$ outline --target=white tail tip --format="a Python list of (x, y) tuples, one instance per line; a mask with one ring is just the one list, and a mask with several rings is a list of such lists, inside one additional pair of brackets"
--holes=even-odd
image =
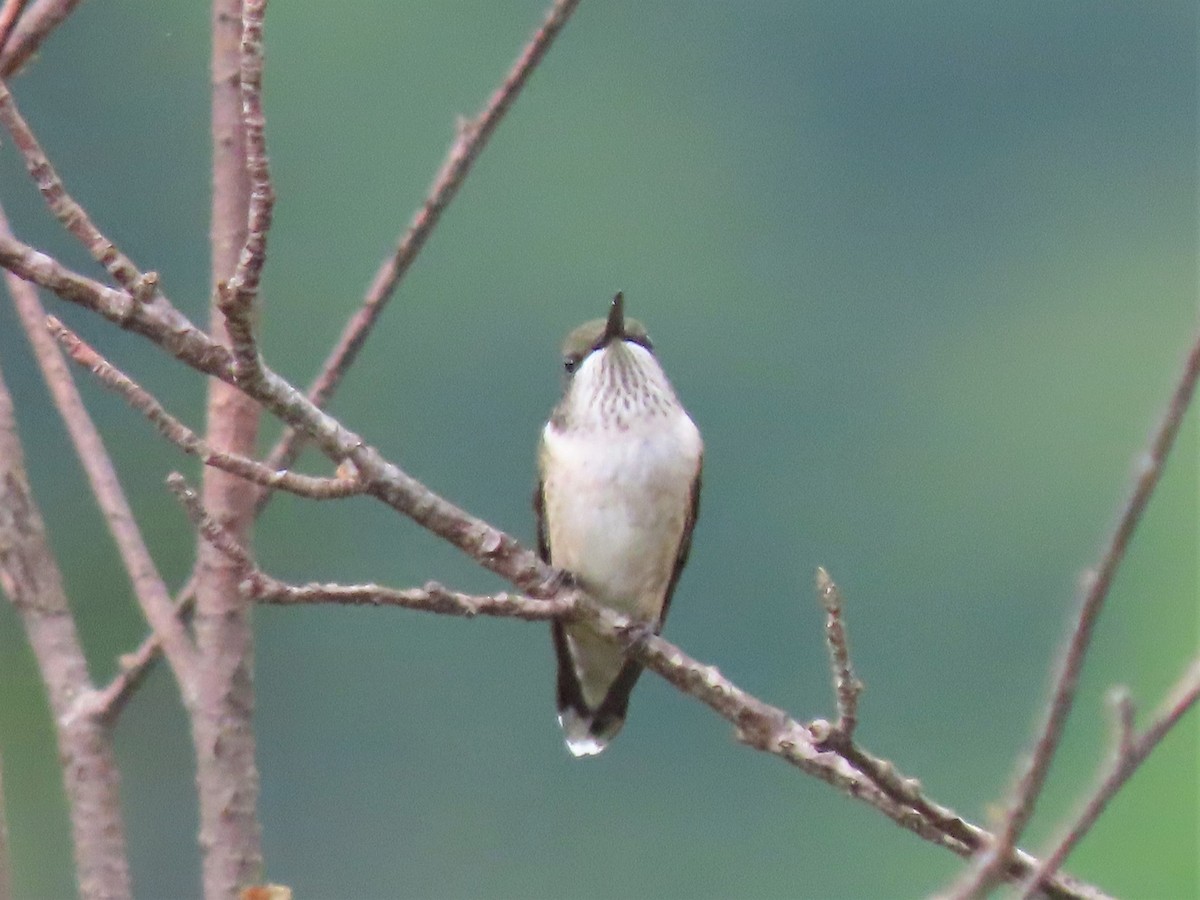
[(599, 754), (607, 747), (612, 735), (596, 735), (591, 732), (591, 720), (580, 717), (575, 710), (568, 708), (558, 715), (558, 721), (563, 731), (565, 744), (570, 753), (577, 758), (593, 757)]

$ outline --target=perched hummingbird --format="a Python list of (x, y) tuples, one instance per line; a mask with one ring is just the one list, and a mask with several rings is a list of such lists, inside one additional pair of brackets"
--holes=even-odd
[[(565, 393), (542, 431), (539, 453), (540, 482), (534, 497), (540, 558), (568, 572), (594, 599), (660, 631), (689, 549), (698, 511), (703, 445), (699, 431), (682, 406), (654, 354), (650, 339), (642, 323), (624, 316), (623, 294), (616, 294), (606, 319), (593, 320), (571, 331), (563, 345)], [(557, 709), (567, 748), (576, 758), (600, 754), (623, 725), (630, 694), (643, 669), (612, 643), (582, 625), (554, 622), (551, 627), (558, 667)]]

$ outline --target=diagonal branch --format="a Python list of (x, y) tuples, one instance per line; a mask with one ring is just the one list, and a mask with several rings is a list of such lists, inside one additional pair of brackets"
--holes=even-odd
[(26, 5), (27, 0), (6, 0), (0, 10), (0, 54), (2, 54), (18, 18)]
[[(105, 687), (97, 689), (94, 706), (94, 714), (103, 721), (110, 724), (115, 722), (134, 693), (145, 680), (161, 655), (161, 641), (152, 629), (135, 650), (117, 657), (118, 671)], [(176, 616), (184, 623), (188, 622), (194, 607), (195, 585), (193, 576), (177, 594), (174, 608)]]
[(260, 486), (284, 490), (297, 495), (317, 500), (342, 498), (363, 493), (364, 487), (359, 481), (346, 478), (326, 478), (270, 469), (256, 460), (234, 453), (217, 451), (188, 427), (168, 413), (156, 399), (127, 375), (114, 366), (54, 316), (47, 316), (46, 326), (71, 359), (88, 370), (106, 387), (118, 394), (133, 408), (144, 415), (162, 435), (186, 453), (198, 457), (204, 464), (223, 470)]
[[(168, 591), (144, 542), (103, 441), (87, 411), (58, 348), (44, 327), (45, 314), (33, 286), (6, 272), (7, 285), (48, 387), (64, 422), (93, 492), (120, 553), (139, 604), (148, 622), (161, 641), (180, 684), (186, 686), (192, 676), (194, 661), (193, 646), (185, 630), (175, 617)], [(8, 235), (8, 225), (0, 209), (0, 235)]]
[(49, 34), (61, 24), (82, 0), (34, 0), (18, 21), (15, 29), (3, 46), (0, 56), (0, 77), (9, 77), (20, 69), (38, 50)]
[[(801, 725), (784, 711), (758, 700), (729, 681), (714, 667), (700, 663), (660, 637), (648, 634), (634, 620), (595, 603), (577, 589), (561, 581), (553, 596), (544, 599), (502, 594), (488, 597), (460, 594), (432, 582), (421, 589), (397, 590), (371, 585), (289, 585), (263, 573), (246, 553), (206, 511), (196, 495), (177, 474), (168, 481), (201, 535), (227, 556), (243, 576), (242, 589), (258, 602), (290, 604), (333, 603), (344, 605), (393, 606), (468, 617), (486, 615), (534, 620), (555, 618), (585, 622), (595, 631), (619, 643), (627, 653), (683, 691), (709, 706), (736, 727), (738, 737), (744, 744), (778, 757), (874, 807), (900, 825), (932, 842), (966, 856), (992, 836), (924, 796), (917, 780), (903, 776), (889, 761), (874, 756), (847, 741), (839, 748), (830, 748), (810, 726)], [(1096, 890), (1063, 876), (1046, 882), (1046, 891), (1053, 897), (1102, 897)], [(1017, 882), (1027, 877), (1038, 860), (1019, 852), (1008, 867), (1005, 876)]]
[(1109, 802), (1185, 713), (1200, 701), (1200, 659), (1192, 661), (1188, 668), (1168, 693), (1150, 725), (1140, 733), (1133, 732), (1131, 717), (1132, 705), (1127, 702), (1118, 704), (1117, 740), (1111, 759), (1105, 767), (1096, 787), (1082, 806), (1074, 821), (1022, 888), (1024, 899), (1036, 896), (1046, 878), (1056, 872), (1076, 845), (1095, 823)]
[[(395, 290), (415, 260), (450, 204), (495, 130), (577, 7), (579, 0), (555, 0), (537, 31), (525, 47), (480, 114), (461, 123), (456, 137), (427, 197), (393, 252), (379, 267), (367, 291), (362, 305), (348, 321), (337, 342), (308, 391), (308, 398), (318, 407), (325, 407), (354, 361)], [(294, 429), (286, 432), (265, 459), (272, 468), (287, 468), (296, 460), (304, 441), (304, 433)], [(260, 510), (270, 495), (265, 493), (259, 501)]]
[(4, 82), (0, 80), (0, 122), (8, 131), (24, 159), (28, 170), (51, 212), (64, 228), (82, 244), (96, 261), (106, 269), (115, 282), (127, 290), (135, 299), (144, 300), (157, 286), (157, 276), (153, 273), (143, 274), (96, 226), (85, 211), (67, 192), (61, 179), (17, 108), (13, 97)]
[(1196, 336), (1166, 411), (1151, 437), (1148, 449), (1141, 459), (1133, 490), (1120, 515), (1118, 524), (1095, 569), (1088, 573), (1079, 610), (1056, 676), (1045, 719), (1031, 754), (1023, 765), (995, 844), (986, 851), (951, 889), (951, 896), (957, 898), (972, 897), (984, 892), (992, 884), (1031, 816), (1043, 786), (1075, 698), (1079, 677), (1095, 626), (1127, 547), (1157, 485), (1200, 376), (1200, 336)]

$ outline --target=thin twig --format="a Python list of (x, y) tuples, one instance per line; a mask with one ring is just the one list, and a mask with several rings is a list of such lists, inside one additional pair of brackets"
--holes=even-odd
[[(120, 553), (138, 601), (149, 624), (162, 640), (171, 665), (183, 685), (191, 677), (194, 649), (186, 632), (175, 618), (169, 593), (145, 544), (102, 438), (91, 419), (56, 343), (45, 329), (45, 312), (35, 291), (29, 283), (6, 272), (5, 279), (14, 304), (49, 389), (87, 476), (90, 486)], [(7, 235), (9, 226), (0, 209), (0, 234)]]
[(253, 332), (259, 288), (275, 198), (266, 151), (264, 114), (261, 95), (263, 71), (263, 18), (267, 0), (244, 0), (242, 8), (242, 29), (240, 47), (240, 94), (246, 171), (249, 178), (249, 196), (245, 239), (233, 274), (226, 285), (218, 287), (220, 308), (225, 317), (239, 378), (251, 377), (259, 364), (259, 353)]
[[(461, 121), (454, 141), (426, 198), (393, 252), (376, 271), (360, 308), (352, 315), (307, 393), (312, 403), (321, 409), (326, 406), (361, 349), (380, 315), (460, 188), (497, 127), (577, 7), (579, 0), (555, 0), (537, 31), (522, 50), (508, 73), (477, 117)], [(266, 464), (275, 468), (289, 468), (294, 462), (307, 439), (302, 431), (292, 429), (285, 432), (266, 457)], [(259, 508), (266, 504), (269, 493), (259, 498)]]
[[(150, 631), (134, 651), (121, 655), (118, 659), (118, 672), (105, 686), (96, 690), (93, 708), (94, 714), (107, 724), (115, 722), (133, 695), (145, 680), (161, 656), (161, 642), (156, 633)], [(175, 600), (175, 613), (185, 624), (190, 618), (195, 599), (195, 581), (193, 576), (178, 593)]]
[(154, 290), (157, 284), (157, 276), (153, 273), (143, 274), (96, 226), (82, 207), (68, 194), (60, 177), (49, 161), (36, 138), (16, 107), (15, 100), (4, 82), (0, 80), (0, 122), (9, 132), (16, 146), (23, 156), (28, 170), (53, 215), (87, 250), (96, 261), (104, 267), (111, 277), (137, 300), (145, 300)]
[(285, 471), (272, 470), (256, 460), (237, 454), (217, 451), (188, 427), (168, 413), (155, 398), (123, 372), (118, 369), (54, 316), (47, 316), (46, 326), (72, 360), (90, 371), (102, 384), (122, 397), (131, 407), (144, 415), (162, 435), (186, 453), (196, 456), (204, 463), (262, 486), (281, 489), (311, 499), (319, 500), (342, 498), (363, 493), (363, 484), (353, 479), (317, 477)]
[(572, 598), (542, 599), (504, 593), (493, 595), (472, 595), (450, 590), (435, 582), (428, 582), (423, 587), (398, 590), (373, 584), (355, 585), (321, 584), (290, 585), (257, 571), (249, 581), (248, 588), (253, 599), (261, 603), (276, 605), (303, 605), (329, 603), (347, 605), (390, 606), (469, 618), (481, 615), (536, 621), (544, 621), (562, 616), (572, 608)]
[(827, 740), (834, 742), (852, 743), (854, 731), (856, 727), (858, 700), (863, 688), (862, 682), (856, 677), (851, 663), (847, 638), (842, 618), (842, 600), (840, 591), (823, 566), (816, 569), (816, 586), (819, 598), (826, 613), (825, 637), (830, 657), (830, 664), (838, 713), (838, 718)]
[(244, 575), (255, 569), (254, 561), (233, 535), (207, 513), (198, 495), (187, 483), (185, 478), (179, 472), (172, 472), (167, 477), (166, 484), (183, 506), (191, 521), (203, 538), (231, 560)]
[(1127, 547), (1164, 469), (1166, 459), (1177, 435), (1200, 376), (1200, 336), (1192, 345), (1165, 414), (1153, 432), (1148, 449), (1140, 460), (1134, 488), (1121, 513), (1118, 524), (1096, 567), (1084, 581), (1084, 593), (1065, 652), (1061, 657), (1045, 719), (1031, 754), (1023, 765), (994, 845), (978, 857), (964, 875), (952, 886), (950, 896), (957, 899), (973, 897), (986, 892), (1006, 858), (1016, 844), (1034, 810), (1075, 698), (1079, 677), (1095, 626)]
[(1082, 806), (1074, 821), (1039, 865), (1034, 874), (1022, 887), (1022, 897), (1028, 898), (1036, 895), (1046, 878), (1056, 872), (1076, 845), (1095, 823), (1109, 802), (1186, 712), (1200, 701), (1200, 659), (1196, 659), (1168, 693), (1150, 725), (1138, 735), (1127, 729), (1125, 718), (1131, 706), (1118, 706), (1118, 737), (1111, 760), (1104, 768), (1096, 786)]
[(61, 24), (82, 0), (36, 0), (20, 18), (16, 28), (0, 54), (0, 77), (7, 78), (22, 67), (37, 51), (49, 34)]

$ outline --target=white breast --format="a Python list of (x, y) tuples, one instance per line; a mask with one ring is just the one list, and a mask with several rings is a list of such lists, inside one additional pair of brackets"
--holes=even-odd
[(624, 429), (560, 430), (550, 423), (544, 429), (542, 463), (545, 512), (552, 563), (573, 572), (600, 601), (653, 622), (658, 619), (691, 502), (692, 487), (699, 470), (702, 443), (698, 430), (681, 407), (669, 414), (633, 418)]

